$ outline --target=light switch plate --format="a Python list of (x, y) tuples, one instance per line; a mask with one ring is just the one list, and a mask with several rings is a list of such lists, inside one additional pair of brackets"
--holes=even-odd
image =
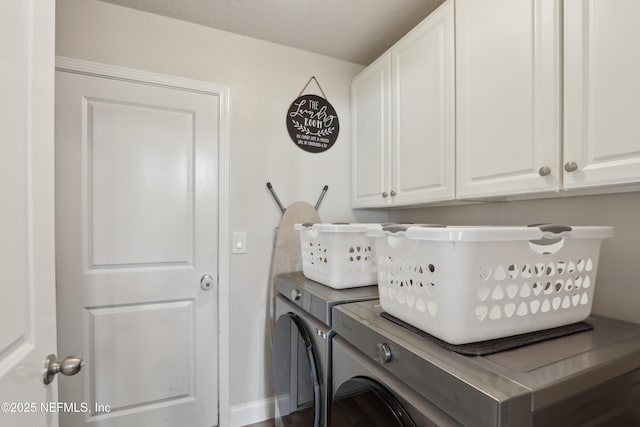
[(246, 238), (247, 232), (232, 232), (232, 254), (243, 254), (247, 253), (246, 244)]

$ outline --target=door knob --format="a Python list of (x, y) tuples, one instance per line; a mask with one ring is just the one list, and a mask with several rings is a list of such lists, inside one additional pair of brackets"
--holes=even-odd
[(551, 170), (548, 166), (544, 166), (539, 169), (539, 175), (543, 177), (545, 177), (551, 174)]
[(71, 376), (77, 374), (85, 363), (82, 358), (74, 356), (69, 356), (61, 361), (56, 361), (56, 354), (50, 354), (45, 358), (43, 380), (45, 385), (49, 384), (53, 381), (56, 374), (60, 373), (66, 376)]
[(208, 274), (206, 274), (201, 277), (201, 288), (204, 290), (210, 290), (213, 286), (215, 282), (213, 277)]

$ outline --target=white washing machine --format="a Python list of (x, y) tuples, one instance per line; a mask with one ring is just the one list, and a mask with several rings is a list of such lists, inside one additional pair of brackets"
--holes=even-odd
[(276, 426), (285, 427), (317, 427), (326, 426), (328, 402), (331, 380), (331, 363), (333, 338), (335, 333), (332, 327), (332, 307), (342, 304), (379, 298), (377, 286), (364, 287), (336, 290), (306, 278), (301, 272), (278, 275), (275, 280), (277, 290), (275, 315), (276, 321), (272, 345), (272, 367), (276, 401)]

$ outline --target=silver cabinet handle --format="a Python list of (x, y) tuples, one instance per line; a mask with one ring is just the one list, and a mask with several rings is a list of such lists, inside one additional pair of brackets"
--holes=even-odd
[(578, 166), (576, 162), (570, 161), (571, 162), (567, 162), (564, 166), (565, 171), (568, 172), (573, 172), (577, 170), (578, 168)]
[(82, 358), (79, 358), (75, 356), (68, 356), (60, 362), (56, 361), (56, 354), (49, 354), (45, 360), (43, 377), (43, 381), (46, 386), (53, 381), (56, 374), (60, 373), (66, 376), (71, 376), (77, 374), (85, 363)]
[(390, 195), (393, 196), (391, 197), (396, 196), (396, 194), (397, 194), (395, 190), (392, 190), (390, 193)]
[(383, 199), (384, 198), (388, 197), (388, 193), (387, 192), (383, 192), (382, 195)]
[(548, 166), (544, 166), (539, 169), (539, 175), (543, 177), (545, 177), (551, 174), (551, 170)]

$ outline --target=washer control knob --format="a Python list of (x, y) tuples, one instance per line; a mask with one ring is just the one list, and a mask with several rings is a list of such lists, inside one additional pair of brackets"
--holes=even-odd
[(292, 289), (291, 292), (291, 300), (294, 301), (298, 301), (300, 300), (302, 295), (300, 290), (298, 289)]
[(392, 360), (392, 356), (391, 349), (389, 345), (385, 343), (378, 343), (376, 349), (376, 351), (378, 359), (381, 363), (387, 363), (391, 361)]

